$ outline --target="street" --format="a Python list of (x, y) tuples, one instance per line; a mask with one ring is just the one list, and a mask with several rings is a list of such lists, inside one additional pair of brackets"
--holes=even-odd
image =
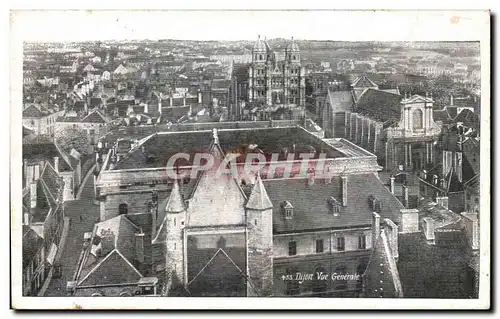
[(53, 278), (44, 296), (66, 296), (66, 283), (72, 279), (80, 253), (82, 249), (84, 233), (92, 231), (94, 224), (99, 219), (99, 207), (93, 203), (94, 193), (94, 181), (91, 173), (89, 177), (86, 181), (79, 200), (70, 201), (66, 203), (65, 214), (70, 220), (70, 225), (67, 237), (60, 260), (58, 262), (62, 268), (62, 274), (60, 278)]

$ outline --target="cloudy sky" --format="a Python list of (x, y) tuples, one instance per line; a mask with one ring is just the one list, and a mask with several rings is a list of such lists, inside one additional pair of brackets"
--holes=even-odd
[(478, 26), (487, 22), (486, 15), (480, 12), (450, 11), (446, 12), (426, 11), (417, 12), (361, 11), (145, 11), (80, 11), (15, 11), (11, 13), (11, 35), (26, 41), (72, 41), (95, 40), (154, 39), (219, 40), (253, 40), (259, 35), (274, 38), (278, 37), (317, 40), (478, 40)]

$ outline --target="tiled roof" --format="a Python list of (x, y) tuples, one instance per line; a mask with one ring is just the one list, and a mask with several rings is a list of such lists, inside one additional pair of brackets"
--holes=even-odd
[(60, 172), (73, 170), (70, 165), (66, 160), (66, 157), (58, 148), (53, 142), (52, 140), (46, 137), (39, 136), (31, 139), (27, 138), (23, 139), (23, 159), (27, 159), (29, 162), (44, 161), (52, 163), (54, 162), (54, 157), (59, 157), (59, 170)]
[(356, 106), (356, 111), (373, 119), (384, 122), (390, 120), (400, 120), (401, 106), (400, 104), (402, 97), (398, 95), (378, 90), (368, 89), (359, 99)]
[(82, 119), (81, 122), (86, 123), (92, 123), (105, 124), (106, 122), (105, 118), (103, 116), (99, 111), (95, 110)]
[(470, 289), (468, 282), (461, 280), (453, 280), (453, 278), (462, 278), (468, 271), (468, 267), (467, 263), (470, 257), (466, 252), (466, 236), (462, 232), (456, 237), (453, 245), (441, 245), (438, 243), (435, 245), (429, 245), (423, 232), (408, 234), (399, 234), (398, 239), (399, 253), (398, 268), (404, 292), (406, 298), (469, 298), (467, 291)]
[[(212, 131), (196, 131), (194, 132), (175, 132), (169, 133), (165, 132), (153, 134), (148, 138), (137, 148), (133, 150), (131, 154), (125, 157), (117, 164), (116, 169), (158, 167), (162, 167), (166, 165), (169, 158), (174, 154), (178, 153), (181, 148), (184, 153), (190, 154), (192, 160), (196, 152), (206, 152), (209, 148), (212, 142)], [(267, 154), (275, 152), (279, 152), (284, 148), (291, 150), (294, 144), (298, 153), (302, 150), (307, 150), (311, 145), (319, 153), (322, 149), (327, 152), (327, 157), (336, 157), (343, 156), (338, 151), (330, 149), (320, 140), (315, 137), (313, 139), (310, 133), (299, 127), (289, 127), (287, 128), (272, 128), (248, 130), (240, 130), (236, 129), (232, 130), (219, 130), (218, 133), (220, 145), (223, 150), (227, 151), (240, 148), (245, 145), (255, 144)]]
[[(381, 217), (392, 219), (395, 223), (399, 223), (399, 211), (405, 207), (397, 200), (374, 174), (360, 174), (358, 175), (348, 175), (347, 180), (347, 206), (340, 207), (340, 213), (338, 217), (332, 214), (329, 207), (328, 199), (333, 196), (338, 202), (342, 201), (340, 176), (332, 178), (331, 184), (327, 184), (324, 179), (316, 179), (314, 185), (308, 185), (307, 179), (276, 180), (265, 180), (264, 185), (273, 204), (273, 230), (278, 233), (295, 232), (323, 229), (366, 226), (371, 224), (373, 210), (370, 206), (368, 196), (373, 195), (383, 203)], [(288, 201), (294, 206), (293, 219), (285, 219), (280, 207), (284, 201)]]
[(40, 118), (44, 116), (43, 115), (39, 108), (34, 105), (31, 105), (24, 109), (22, 115), (24, 117), (36, 118)]
[(188, 249), (188, 286), (191, 296), (246, 296), (245, 255), (245, 248), (240, 248), (227, 247), (216, 249)]
[(30, 135), (34, 133), (34, 131), (29, 129), (24, 126), (23, 126), (22, 130), (22, 134), (23, 138), (26, 136)]
[(352, 95), (353, 94), (349, 91), (336, 91), (328, 90), (328, 94), (329, 102), (331, 107), (334, 112), (339, 111), (351, 111), (353, 107), (354, 103)]
[(449, 114), (446, 109), (441, 109), (443, 110), (433, 110), (433, 119), (436, 121), (441, 121), (445, 124), (452, 122)]

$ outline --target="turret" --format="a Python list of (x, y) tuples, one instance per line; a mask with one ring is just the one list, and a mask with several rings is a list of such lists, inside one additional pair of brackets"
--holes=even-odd
[(273, 224), (272, 220), (273, 210), (273, 205), (268, 196), (265, 188), (259, 175), (257, 175), (256, 181), (246, 204), (248, 239), (247, 245), (248, 253), (248, 277), (251, 283), (247, 284), (247, 295), (263, 297), (272, 295), (273, 279), (273, 236), (272, 232)]
[(165, 219), (166, 223), (166, 250), (166, 268), (167, 280), (171, 280), (175, 277), (177, 277), (178, 282), (184, 282), (184, 265), (183, 232), (186, 220), (186, 208), (179, 187), (178, 181), (175, 181), (167, 204), (165, 209), (166, 215)]

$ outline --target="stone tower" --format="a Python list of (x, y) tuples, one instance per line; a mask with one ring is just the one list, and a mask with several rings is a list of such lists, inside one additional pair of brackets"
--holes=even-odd
[(183, 237), (183, 231), (185, 227), (186, 219), (186, 208), (180, 192), (178, 181), (175, 181), (166, 207), (166, 232), (166, 267), (167, 279), (177, 280), (182, 283), (184, 283), (184, 260)]
[(257, 40), (254, 44), (252, 51), (252, 65), (249, 70), (249, 101), (259, 101), (265, 104), (266, 100), (266, 84), (267, 72), (268, 48), (265, 42), (261, 40), (259, 35)]
[(305, 106), (305, 70), (301, 64), (301, 60), (300, 49), (292, 37), (290, 42), (287, 46), (285, 50), (285, 98), (288, 103), (295, 104), (299, 106)]
[(273, 206), (268, 196), (265, 188), (259, 175), (258, 174), (256, 180), (246, 205), (248, 238), (247, 243), (247, 269), (250, 282), (247, 286), (247, 296), (268, 296), (272, 295), (273, 281), (273, 233), (272, 210)]

